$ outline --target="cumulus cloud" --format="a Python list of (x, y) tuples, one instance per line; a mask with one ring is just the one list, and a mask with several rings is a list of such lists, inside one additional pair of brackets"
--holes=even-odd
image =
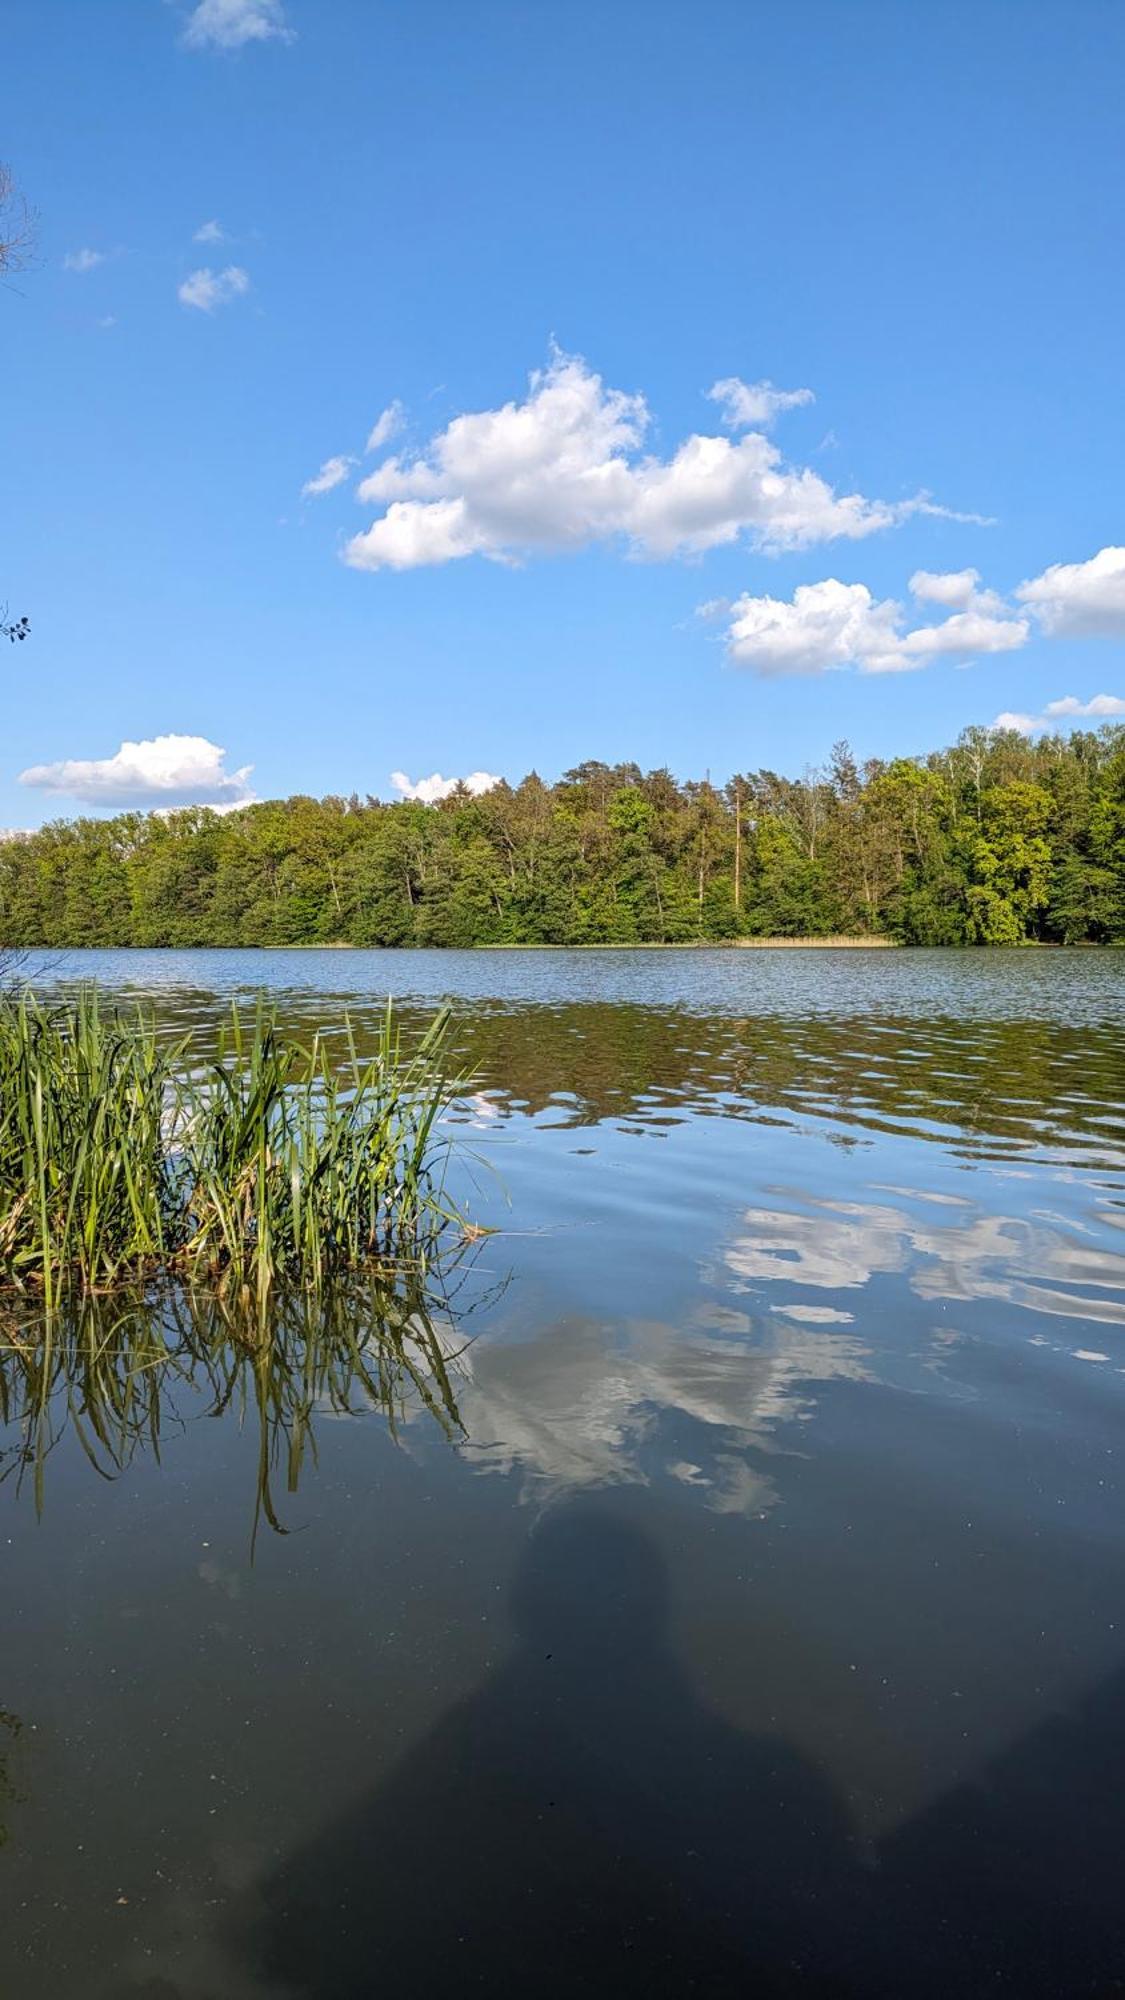
[(1052, 636), (1125, 636), (1125, 547), (1108, 545), (1085, 563), (1052, 565), (1039, 576), (1021, 584), (1014, 595), (1032, 611), (1046, 633)]
[(1047, 704), (1044, 712), (1047, 718), (1054, 719), (1070, 717), (1079, 718), (1108, 719), (1125, 716), (1125, 699), (1102, 692), (1083, 703), (1073, 695), (1061, 698)]
[(1085, 721), (1102, 722), (1125, 718), (1125, 698), (1101, 693), (1084, 702), (1072, 694), (1047, 703), (1041, 715), (1006, 711), (996, 717), (990, 727), (997, 729), (1014, 730), (1029, 736), (1056, 727), (1061, 723)]
[(269, 40), (293, 41), (296, 37), (285, 21), (283, 0), (199, 0), (184, 29), (183, 41), (188, 48), (216, 47), (234, 50), (251, 43)]
[(791, 601), (744, 594), (731, 605), (726, 648), (732, 661), (770, 676), (815, 674), (894, 651), (900, 608), (892, 601), (877, 603), (866, 586), (827, 579), (819, 583), (796, 587)]
[(217, 220), (212, 219), (205, 222), (194, 232), (193, 241), (200, 243), (217, 243), (226, 240), (226, 233)]
[(556, 352), (547, 368), (532, 375), (525, 401), (457, 417), (419, 452), (394, 454), (360, 482), (359, 498), (382, 509), (372, 525), (345, 545), (344, 560), (359, 569), (406, 569), (479, 555), (510, 563), (528, 554), (578, 549), (597, 542), (623, 542), (634, 554), (657, 558), (689, 554), (745, 539), (773, 552), (838, 538), (859, 539), (917, 513), (945, 513), (924, 495), (894, 505), (855, 494), (840, 495), (811, 469), (786, 466), (776, 445), (758, 430), (739, 437), (692, 435), (666, 460), (644, 452), (651, 419), (644, 397), (610, 388), (579, 358)]
[[(1024, 645), (1029, 635), (1029, 622), (1008, 612), (992, 592), (977, 592), (975, 571), (941, 577), (919, 571), (911, 581), (912, 592), (922, 600), (961, 605), (942, 621), (908, 628), (902, 605), (894, 599), (876, 600), (865, 584), (846, 584), (834, 578), (796, 588), (790, 601), (745, 594), (728, 606), (727, 648), (729, 659), (764, 676), (815, 675), (831, 669), (854, 667), (865, 674), (911, 671), (940, 656), (959, 658), (1012, 651)], [(700, 607), (705, 615), (714, 615), (717, 606)], [(962, 589), (965, 575), (974, 580)]]
[(207, 267), (194, 271), (178, 287), (177, 296), (183, 305), (210, 313), (217, 307), (245, 294), (251, 288), (247, 272), (240, 267), (230, 265), (218, 273)]
[[(941, 656), (961, 658), (1018, 650), (1030, 639), (1033, 616), (1046, 638), (1125, 635), (1125, 548), (1108, 547), (1084, 564), (1054, 566), (1016, 588), (1013, 602), (983, 585), (975, 567), (950, 572), (914, 571), (908, 589), (918, 605), (946, 610), (947, 617), (907, 628), (907, 615), (895, 599), (876, 600), (864, 584), (845, 584), (833, 578), (796, 588), (790, 601), (746, 594), (733, 601), (699, 605), (700, 616), (728, 616), (727, 647), (731, 660), (765, 674), (813, 674), (850, 665), (867, 674), (910, 670)], [(1116, 696), (1098, 695), (1086, 704), (1071, 695), (1047, 706), (1042, 716), (1006, 710), (992, 725), (1031, 733), (1067, 716), (1106, 720), (1121, 713)]]
[(479, 771), (462, 778), (445, 778), (438, 772), (414, 782), (402, 771), (391, 773), (391, 783), (404, 799), (430, 804), (449, 797), (460, 784), (473, 796), (479, 796), (489, 791), (501, 782), (500, 776)]
[(405, 422), (405, 411), (401, 402), (396, 398), (381, 413), (368, 436), (365, 449), (367, 453), (372, 453), (381, 449), (403, 430)]
[(768, 379), (749, 385), (736, 376), (719, 380), (706, 392), (708, 399), (721, 405), (724, 410), (723, 422), (731, 429), (748, 428), (754, 426), (768, 427), (778, 415), (792, 408), (809, 405), (816, 401), (812, 389), (800, 388), (789, 391), (777, 389)]
[(917, 601), (937, 603), (951, 609), (966, 609), (976, 596), (981, 579), (978, 570), (967, 568), (957, 572), (938, 573), (921, 570), (916, 571), (909, 580), (909, 590)]
[(317, 474), (305, 482), (301, 489), (302, 497), (314, 497), (328, 493), (344, 483), (355, 460), (347, 455), (336, 455), (324, 461)]
[(105, 259), (105, 253), (89, 247), (83, 247), (75, 251), (66, 253), (63, 258), (63, 268), (68, 271), (81, 274), (87, 273), (98, 267)]
[(253, 767), (248, 765), (230, 773), (225, 768), (226, 750), (199, 736), (169, 734), (136, 742), (124, 741), (112, 757), (90, 760), (68, 759), (27, 769), (20, 774), (20, 783), (58, 796), (69, 796), (91, 805), (117, 807), (167, 807), (202, 803), (224, 810), (253, 800), (249, 782)]

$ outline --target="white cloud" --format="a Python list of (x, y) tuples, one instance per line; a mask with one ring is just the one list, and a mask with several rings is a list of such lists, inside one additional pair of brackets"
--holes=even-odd
[(1047, 717), (1053, 719), (1066, 717), (1107, 719), (1125, 716), (1125, 699), (1102, 693), (1094, 696), (1084, 703), (1074, 696), (1063, 697), (1047, 704), (1044, 712)]
[(285, 21), (283, 0), (199, 0), (186, 25), (183, 38), (185, 45), (192, 48), (216, 47), (234, 49), (251, 43), (274, 39), (291, 42), (296, 37)]
[(899, 649), (902, 659), (879, 664), (866, 663), (863, 670), (868, 672), (889, 671), (923, 665), (929, 658), (945, 656), (967, 659), (974, 656), (1009, 652), (1020, 648), (1027, 642), (1030, 627), (1025, 619), (994, 610), (986, 593), (985, 600), (934, 625), (915, 628), (902, 638)]
[(1038, 577), (1024, 582), (1014, 595), (1031, 609), (1048, 636), (1125, 636), (1125, 547), (1108, 546), (1083, 564), (1054, 564)]
[(105, 259), (105, 253), (89, 247), (83, 247), (75, 251), (67, 253), (63, 259), (63, 268), (68, 271), (83, 274), (87, 273), (98, 267)]
[(731, 430), (756, 426), (768, 427), (778, 415), (789, 409), (812, 404), (815, 400), (812, 389), (804, 388), (788, 391), (777, 389), (768, 379), (749, 385), (737, 377), (730, 377), (716, 382), (706, 393), (708, 399), (724, 407), (723, 421)]
[(253, 768), (250, 764), (232, 773), (225, 770), (225, 750), (200, 736), (169, 734), (137, 742), (125, 741), (112, 757), (92, 760), (69, 759), (29, 768), (20, 774), (20, 783), (55, 795), (70, 796), (88, 804), (119, 807), (200, 804), (226, 808), (249, 802), (254, 797), (248, 782)]
[[(938, 623), (903, 631), (904, 613), (896, 599), (876, 600), (864, 584), (847, 584), (833, 578), (796, 588), (790, 601), (745, 594), (730, 605), (726, 647), (731, 661), (766, 676), (811, 675), (852, 665), (865, 674), (912, 671), (938, 656), (967, 657), (976, 654), (1006, 652), (1022, 647), (1029, 635), (1028, 621), (1005, 613), (991, 594), (970, 591), (964, 607)], [(712, 616), (716, 606), (703, 607)]]
[(217, 307), (245, 294), (250, 289), (250, 281), (245, 269), (231, 265), (217, 273), (206, 267), (194, 271), (178, 287), (177, 296), (183, 305), (210, 313)]
[(864, 584), (847, 585), (833, 578), (796, 588), (791, 602), (745, 594), (731, 605), (727, 641), (728, 656), (737, 664), (751, 667), (765, 676), (815, 674), (893, 649), (896, 642), (895, 627), (901, 612), (894, 602), (877, 603)]
[(909, 579), (909, 590), (917, 601), (938, 603), (951, 609), (965, 609), (973, 600), (981, 580), (978, 570), (967, 568), (958, 572), (940, 573), (918, 570)]
[(445, 778), (438, 772), (414, 782), (402, 771), (391, 773), (391, 784), (407, 799), (429, 804), (445, 799), (461, 784), (474, 796), (479, 796), (489, 791), (502, 781), (499, 776), (479, 771), (462, 778)]
[(340, 486), (346, 479), (351, 468), (355, 462), (354, 458), (344, 455), (336, 455), (324, 461), (317, 474), (304, 483), (301, 489), (302, 497), (313, 497), (325, 494)]
[(118, 323), (115, 315), (111, 314), (107, 314), (100, 317), (97, 322), (99, 330), (110, 330)]
[(200, 243), (217, 243), (226, 240), (226, 233), (217, 220), (212, 219), (205, 222), (194, 232), (193, 241)]
[(753, 430), (740, 437), (690, 435), (666, 461), (642, 452), (651, 421), (643, 396), (608, 388), (581, 358), (556, 353), (547, 368), (532, 375), (526, 401), (457, 417), (418, 453), (393, 455), (361, 482), (358, 497), (383, 509), (371, 526), (347, 543), (343, 557), (353, 567), (406, 569), (480, 554), (499, 561), (623, 540), (634, 554), (657, 558), (694, 553), (745, 538), (773, 552), (837, 538), (857, 539), (918, 513), (945, 513), (924, 496), (893, 504), (840, 494), (811, 469), (786, 467), (774, 442)]
[[(1047, 637), (1125, 634), (1125, 548), (1106, 548), (1085, 564), (1053, 566), (1015, 590), (1015, 604), (983, 585), (975, 567), (952, 572), (914, 571), (908, 590), (919, 605), (943, 607), (950, 615), (906, 630), (906, 615), (896, 599), (875, 600), (865, 584), (846, 585), (835, 579), (797, 587), (790, 602), (745, 594), (731, 604), (718, 601), (698, 607), (700, 616), (728, 615), (727, 647), (732, 660), (764, 674), (816, 674), (835, 667), (856, 666), (863, 673), (906, 671), (941, 656), (961, 658), (1018, 650), (1030, 639), (1032, 614)], [(1106, 719), (1121, 713), (1117, 697), (1100, 694), (1085, 704), (1070, 696), (1047, 706), (1043, 718), (1008, 710), (992, 726), (1032, 732), (1065, 715)]]
[(1015, 730), (1024, 735), (1036, 734), (1057, 726), (1060, 722), (1090, 720), (1097, 722), (1125, 718), (1125, 698), (1101, 693), (1084, 702), (1072, 695), (1046, 703), (1042, 716), (1006, 711), (996, 717), (991, 725), (993, 729)]
[(372, 453), (382, 448), (403, 430), (405, 422), (405, 410), (401, 402), (396, 398), (381, 413), (369, 434), (365, 447), (366, 453)]

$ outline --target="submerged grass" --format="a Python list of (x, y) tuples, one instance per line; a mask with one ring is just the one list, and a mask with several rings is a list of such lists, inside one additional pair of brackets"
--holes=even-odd
[(389, 1000), (373, 1053), (360, 1056), (350, 1022), (346, 1022), (347, 1060), (339, 1066), (319, 1033), (308, 1046), (286, 1038), (273, 1016), (260, 1010), (249, 1023), (234, 1009), (214, 1054), (204, 1057), (187, 1037), (168, 1043), (147, 1018), (106, 1010), (93, 989), (62, 1005), (48, 1007), (27, 993), (0, 1002), (0, 1288), (36, 1295), (50, 1312), (61, 1301), (163, 1273), (258, 1309), (260, 1317), (279, 1286), (318, 1289), (332, 1277), (367, 1265), (425, 1258), (448, 1226), (466, 1223), (444, 1189), (450, 1144), (438, 1130), (443, 1115), (469, 1086), (445, 1061), (450, 1010), (441, 1010), (417, 1045), (406, 1048)]

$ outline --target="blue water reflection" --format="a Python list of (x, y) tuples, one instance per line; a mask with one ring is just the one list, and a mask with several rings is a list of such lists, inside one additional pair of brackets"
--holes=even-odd
[[(0, 1486), (9, 1607), (0, 1706), (23, 1717), (4, 1869), (20, 1916), (0, 1942), (4, 1990), (38, 1996), (359, 1994), (365, 1977), (455, 1991), (451, 1937), (472, 1922), (505, 1991), (538, 1959), (546, 1991), (577, 1991), (599, 1950), (621, 1990), (684, 1992), (683, 1963), (704, 1967), (711, 1991), (817, 1991), (1101, 1993), (1125, 1972), (1120, 1898), (1103, 1862), (1125, 1839), (1116, 1755), (1125, 1741), (1125, 1524), (1119, 1478), (1125, 1439), (1125, 966), (1110, 953), (683, 952), (74, 954), (49, 974), (60, 986), (90, 975), (201, 1031), (264, 982), (292, 1025), (372, 1024), (389, 989), (411, 1023), (448, 992), (480, 1079), (450, 1125), (469, 1150), (460, 1191), (488, 1225), (457, 1303), (433, 1312), (428, 1362), (381, 1393), (313, 1394), (295, 1476), (291, 1431), (269, 1433), (279, 1534), (248, 1541), (261, 1444), (252, 1398), (215, 1403), (181, 1372), (159, 1439), (100, 1480), (82, 1448), (80, 1395), (46, 1463), (40, 1521), (26, 1480)], [(538, 1894), (556, 1865), (579, 1901), (595, 1893), (574, 1829), (599, 1814), (621, 1864), (629, 1925), (660, 1878), (672, 1883), (658, 1948), (617, 1930), (519, 1920), (507, 1938), (487, 1882), (499, 1873)], [(654, 1803), (648, 1835), (633, 1810), (662, 1737), (668, 1787), (700, 1839), (746, 1859), (747, 1828), (785, 1859), (759, 1948), (749, 1942), (722, 1867), (719, 1915)], [(650, 1667), (630, 1669), (652, 1707), (630, 1723), (589, 1663), (624, 1658), (625, 1636), (604, 1617), (616, 1573), (624, 1594), (658, 1575), (662, 1609)], [(441, 1821), (446, 1879), (458, 1840), (479, 1842), (471, 1896), (427, 1882), (421, 1826)], [(529, 1826), (568, 1767), (571, 1820), (536, 1860)], [(691, 1745), (725, 1745), (731, 1785), (696, 1783)], [(537, 1651), (579, 1660), (556, 1709)], [(334, 1949), (313, 1922), (330, 1882), (340, 1885)], [(450, 1388), (435, 1423), (435, 1356)], [(369, 1891), (382, 1855), (395, 1894)]]

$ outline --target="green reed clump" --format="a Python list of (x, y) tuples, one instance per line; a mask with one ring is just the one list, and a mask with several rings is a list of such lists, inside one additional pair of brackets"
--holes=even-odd
[(413, 1051), (405, 1048), (389, 1002), (373, 1053), (361, 1058), (348, 1022), (346, 1063), (338, 1068), (319, 1035), (308, 1048), (283, 1036), (272, 1016), (260, 1012), (249, 1025), (235, 1011), (214, 1055), (200, 1055), (188, 1038), (166, 1044), (149, 1022), (108, 1011), (91, 991), (50, 1009), (28, 994), (0, 1005), (0, 1284), (39, 1291), (49, 1306), (65, 1292), (101, 1290), (128, 1278), (164, 1270), (264, 1301), (281, 1280), (317, 1286), (337, 1272), (425, 1251), (449, 1223), (464, 1221), (444, 1192), (449, 1145), (437, 1130), (443, 1114), (468, 1085), (450, 1072), (444, 1057), (450, 1010), (442, 1010)]
[(190, 1079), (181, 1097), (178, 1131), (190, 1194), (191, 1235), (183, 1253), (195, 1270), (208, 1266), (261, 1293), (283, 1277), (302, 1276), (314, 1282), (374, 1258), (394, 1258), (427, 1241), (446, 1223), (460, 1219), (443, 1194), (448, 1146), (435, 1131), (441, 1115), (465, 1085), (451, 1080), (442, 1061), (450, 1010), (442, 1010), (411, 1054), (406, 1052), (389, 1004), (373, 1054), (361, 1059), (347, 1024), (348, 1062), (338, 1069), (319, 1034), (308, 1049), (285, 1042), (269, 1019), (258, 1018), (251, 1033), (235, 1015), (215, 1061)]
[(105, 1013), (93, 991), (66, 1007), (47, 1009), (27, 994), (0, 1002), (0, 1280), (19, 1286), (40, 1286), (49, 1302), (65, 1282), (92, 1289), (173, 1252), (178, 1246), (175, 1190), (170, 1170), (167, 1125), (169, 1099), (179, 1048), (162, 1046), (150, 1024)]

